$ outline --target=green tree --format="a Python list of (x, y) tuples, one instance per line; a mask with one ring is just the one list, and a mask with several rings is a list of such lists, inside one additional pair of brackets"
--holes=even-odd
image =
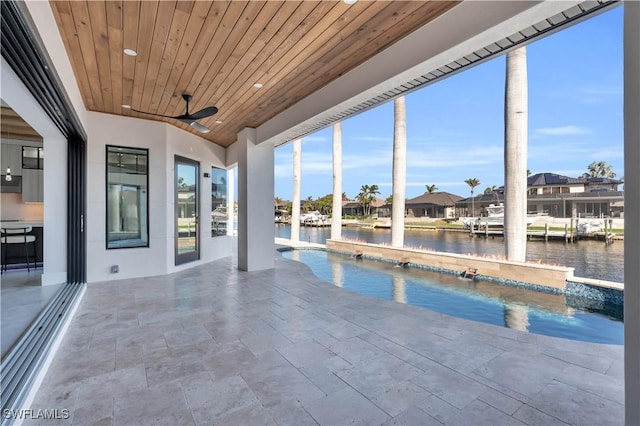
[(274, 206), (277, 211), (283, 203), (284, 203), (282, 199), (279, 197), (274, 197)]
[(437, 187), (435, 184), (430, 185), (426, 184), (428, 185), (425, 185), (427, 193), (432, 193), (439, 189)]
[(376, 195), (380, 194), (378, 185), (362, 185), (359, 193), (357, 197), (357, 201), (361, 203), (363, 207), (363, 211), (364, 215), (370, 215), (370, 208), (371, 204), (375, 198)]
[(474, 188), (480, 185), (480, 181), (476, 178), (470, 178), (463, 181), (470, 187), (470, 191), (472, 200), (472, 210), (471, 215), (473, 216), (475, 211), (474, 204)]
[(320, 211), (320, 213), (324, 214), (328, 214), (332, 212), (333, 204), (333, 198), (332, 194), (328, 194), (315, 200), (314, 204), (316, 209)]
[(587, 172), (583, 173), (582, 177), (585, 178), (601, 177), (614, 178), (617, 174), (612, 170), (612, 166), (608, 164), (604, 161), (600, 161), (596, 162), (594, 161), (587, 166)]
[(302, 209), (303, 208), (305, 212), (310, 212), (308, 211), (316, 210), (315, 203), (312, 197), (310, 195), (303, 203)]
[(497, 186), (495, 185), (490, 186), (492, 187), (486, 187), (484, 191), (484, 194), (489, 194), (493, 193), (497, 190)]

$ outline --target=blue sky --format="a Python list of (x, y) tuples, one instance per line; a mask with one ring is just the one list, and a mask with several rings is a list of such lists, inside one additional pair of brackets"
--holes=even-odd
[[(607, 161), (619, 177), (623, 177), (623, 137), (622, 6), (612, 10), (528, 45), (529, 123), (528, 167), (533, 173), (552, 172), (574, 177), (581, 175), (592, 161)], [(463, 180), (476, 177), (481, 183), (476, 193), (487, 187), (503, 185), (503, 112), (505, 57), (501, 56), (417, 91), (406, 96), (408, 165), (406, 196), (411, 198), (425, 193), (425, 184), (435, 184), (439, 191), (446, 191), (463, 196), (469, 196), (469, 188)], [(351, 198), (355, 198), (363, 184), (379, 185), (382, 199), (391, 194), (393, 127), (393, 100), (343, 121), (343, 191)], [(302, 198), (323, 196), (332, 192), (331, 128), (325, 128), (302, 139)], [(288, 200), (292, 199), (292, 143), (275, 149), (275, 196)]]

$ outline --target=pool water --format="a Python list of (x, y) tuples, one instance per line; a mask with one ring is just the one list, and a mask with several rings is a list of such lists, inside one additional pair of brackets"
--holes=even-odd
[(573, 297), (569, 299), (562, 295), (556, 295), (477, 280), (472, 281), (455, 276), (413, 268), (400, 268), (390, 263), (365, 259), (358, 259), (344, 255), (322, 251), (306, 250), (295, 250), (282, 253), (285, 258), (300, 261), (309, 266), (315, 275), (329, 283), (357, 293), (384, 299), (423, 307), (443, 314), (544, 335), (598, 343), (623, 344), (622, 307), (595, 304), (591, 301)]

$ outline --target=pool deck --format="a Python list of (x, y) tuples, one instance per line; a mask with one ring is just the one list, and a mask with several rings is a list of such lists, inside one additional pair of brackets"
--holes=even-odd
[(32, 409), (69, 409), (70, 418), (53, 422), (28, 421), (23, 424), (134, 425), (161, 424), (174, 425), (257, 425), (268, 424), (291, 425), (391, 424), (420, 425), (503, 425), (624, 424), (623, 347), (564, 340), (455, 318), (407, 305), (356, 294), (321, 281), (303, 264), (285, 259), (276, 252), (276, 269), (257, 272), (241, 272), (231, 257), (166, 276), (89, 284), (84, 297), (32, 405)]

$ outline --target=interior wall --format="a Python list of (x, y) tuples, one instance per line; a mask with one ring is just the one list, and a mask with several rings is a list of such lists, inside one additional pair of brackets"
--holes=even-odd
[(1, 221), (12, 220), (30, 221), (37, 222), (42, 222), (44, 219), (44, 203), (22, 203), (22, 193), (2, 193), (0, 196), (0, 217)]
[(44, 172), (44, 239), (43, 243), (44, 257), (44, 265), (41, 281), (42, 285), (58, 284), (65, 282), (67, 277), (66, 248), (67, 220), (66, 185), (66, 151), (67, 143), (66, 139), (54, 125), (8, 64), (2, 58), (1, 63), (1, 72), (0, 97), (8, 104), (33, 128), (43, 137), (43, 143), (46, 161)]
[[(39, 222), (43, 222), (44, 218), (44, 207), (43, 203), (23, 203), (21, 193), (0, 193), (0, 220), (15, 220)], [(22, 140), (2, 138), (0, 143), (22, 146), (26, 146), (43, 147), (42, 142), (34, 142)]]
[[(116, 116), (108, 114), (88, 112), (88, 201), (87, 240), (88, 262), (87, 281), (91, 282), (161, 275), (231, 255), (231, 240), (227, 237), (210, 238), (210, 228), (204, 226), (200, 227), (201, 260), (176, 267), (174, 259), (174, 154), (200, 161), (200, 218), (210, 217), (211, 199), (208, 190), (211, 180), (202, 176), (212, 165), (224, 167), (225, 150), (203, 139), (163, 122)], [(138, 248), (106, 249), (106, 145), (144, 148), (149, 150), (149, 247)], [(119, 273), (111, 273), (112, 265), (118, 265)]]

